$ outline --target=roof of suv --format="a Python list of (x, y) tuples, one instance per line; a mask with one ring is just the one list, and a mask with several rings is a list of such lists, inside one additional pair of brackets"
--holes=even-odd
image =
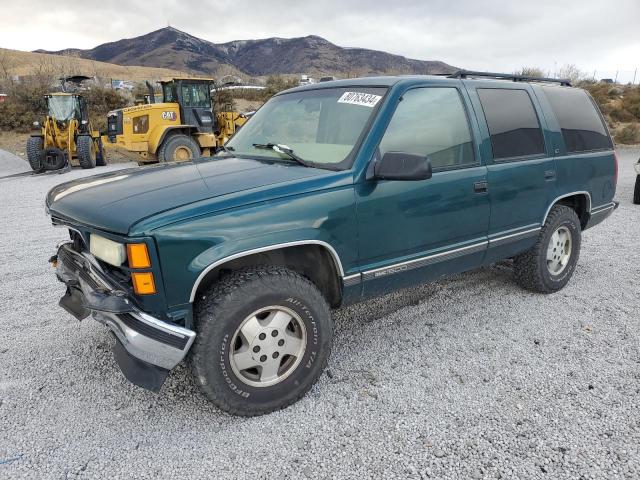
[(462, 79), (467, 80), (476, 80), (483, 81), (490, 80), (503, 82), (516, 80), (519, 83), (541, 83), (556, 84), (566, 86), (570, 86), (569, 81), (564, 79), (554, 79), (546, 78), (526, 77), (515, 75), (460, 71), (450, 76), (446, 75), (412, 75), (384, 76), (362, 77), (315, 83), (292, 88), (279, 93), (285, 93), (326, 88), (347, 87), (355, 86), (364, 87), (390, 87), (400, 82), (414, 82), (432, 80), (456, 82)]

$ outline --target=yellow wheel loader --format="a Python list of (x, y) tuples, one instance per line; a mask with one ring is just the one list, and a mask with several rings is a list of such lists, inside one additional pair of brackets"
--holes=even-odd
[(32, 169), (38, 173), (48, 170), (57, 170), (69, 165), (85, 168), (92, 168), (105, 165), (105, 159), (99, 132), (93, 129), (89, 120), (86, 102), (82, 96), (74, 93), (53, 93), (45, 96), (48, 113), (44, 120), (34, 122), (34, 128), (38, 131), (31, 135), (27, 142), (27, 157)]
[(220, 147), (248, 120), (242, 113), (228, 111), (214, 112), (210, 90), (215, 86), (213, 78), (175, 78), (160, 82), (162, 89), (162, 100), (157, 104), (153, 88), (149, 85), (148, 103), (109, 112), (107, 119), (107, 134), (102, 137), (105, 148), (114, 148), (140, 164), (160, 162), (185, 161), (202, 156), (211, 156)]

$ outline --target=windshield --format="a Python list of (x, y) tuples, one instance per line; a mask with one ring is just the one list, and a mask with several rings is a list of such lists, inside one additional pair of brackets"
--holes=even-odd
[[(48, 103), (49, 115), (59, 121), (67, 121), (75, 117), (75, 112), (78, 107), (75, 97), (64, 95), (59, 96), (57, 95), (48, 98)], [(78, 113), (78, 119), (80, 116)]]
[(288, 148), (303, 160), (321, 168), (345, 169), (350, 167), (353, 151), (369, 120), (380, 105), (386, 89), (379, 88), (349, 87), (301, 91), (277, 96), (268, 101), (235, 135), (225, 146), (236, 155), (243, 155), (291, 160), (289, 156), (270, 148), (263, 148), (267, 145), (276, 144)]

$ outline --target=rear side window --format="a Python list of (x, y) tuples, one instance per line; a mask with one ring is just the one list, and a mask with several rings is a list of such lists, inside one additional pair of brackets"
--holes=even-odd
[(568, 153), (572, 153), (608, 149), (612, 149), (612, 143), (606, 129), (602, 118), (590, 97), (582, 90), (563, 87), (543, 87), (543, 91), (549, 101), (560, 126), (566, 147)]
[(490, 133), (494, 159), (503, 159), (544, 154), (545, 150), (543, 137), (538, 118), (529, 94), (525, 90), (513, 89), (477, 89)]

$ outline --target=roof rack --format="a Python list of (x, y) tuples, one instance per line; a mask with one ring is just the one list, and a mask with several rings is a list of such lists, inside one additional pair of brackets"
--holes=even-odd
[(463, 70), (459, 70), (449, 75), (448, 78), (455, 78), (464, 79), (470, 77), (479, 77), (499, 79), (510, 80), (516, 82), (545, 82), (558, 83), (564, 86), (571, 86), (570, 79), (561, 79), (540, 77), (512, 74), (495, 73)]

